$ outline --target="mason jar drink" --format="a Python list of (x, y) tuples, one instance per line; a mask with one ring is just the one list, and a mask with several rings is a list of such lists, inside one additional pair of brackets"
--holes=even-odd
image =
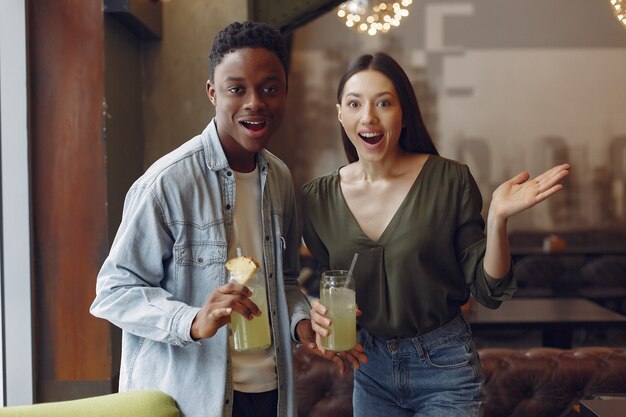
[(238, 351), (244, 351), (265, 349), (271, 346), (271, 338), (268, 313), (266, 289), (264, 280), (261, 274), (256, 273), (254, 277), (245, 284), (253, 293), (249, 300), (255, 303), (261, 312), (261, 316), (254, 316), (252, 320), (249, 320), (237, 312), (233, 311), (230, 324), (233, 335), (234, 349)]
[(330, 334), (326, 337), (322, 337), (322, 346), (326, 349), (333, 351), (343, 351), (352, 349), (355, 345), (356, 341), (356, 307), (354, 285), (354, 281), (351, 276), (348, 281), (348, 271), (344, 270), (331, 270), (322, 273), (320, 288), (320, 303), (325, 306), (327, 310), (326, 316), (331, 320), (331, 324), (328, 328)]

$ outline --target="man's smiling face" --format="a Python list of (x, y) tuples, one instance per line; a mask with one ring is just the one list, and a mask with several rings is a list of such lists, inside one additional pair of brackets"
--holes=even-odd
[(255, 154), (266, 146), (272, 136), (281, 124), (285, 108), (287, 86), (284, 67), (276, 54), (264, 48), (242, 48), (225, 55), (215, 69), (214, 79), (207, 84), (208, 95), (216, 110), (215, 120), (219, 137), (231, 167), (237, 171), (248, 172), (254, 169)]

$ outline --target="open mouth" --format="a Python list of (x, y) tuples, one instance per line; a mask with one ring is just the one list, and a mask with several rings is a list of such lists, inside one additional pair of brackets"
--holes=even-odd
[(262, 130), (266, 125), (266, 121), (258, 121), (260, 122), (252, 121), (243, 121), (239, 123), (245, 128), (252, 131), (256, 132)]
[(369, 144), (375, 144), (379, 142), (383, 139), (383, 134), (371, 132), (368, 132), (364, 133), (359, 133), (359, 137), (364, 141)]

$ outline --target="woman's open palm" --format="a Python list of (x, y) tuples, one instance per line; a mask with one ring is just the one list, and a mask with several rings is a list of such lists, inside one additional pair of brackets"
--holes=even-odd
[(552, 168), (535, 178), (531, 179), (528, 172), (522, 172), (511, 179), (501, 184), (493, 193), (490, 209), (496, 216), (506, 219), (543, 201), (563, 188), (563, 185), (559, 182), (569, 174), (570, 164), (562, 164)]

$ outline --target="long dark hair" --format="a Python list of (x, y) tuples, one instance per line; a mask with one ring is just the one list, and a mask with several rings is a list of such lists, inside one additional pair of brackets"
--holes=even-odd
[[(347, 81), (355, 74), (365, 70), (374, 70), (380, 72), (390, 79), (396, 89), (403, 113), (404, 126), (401, 131), (399, 143), (401, 150), (412, 153), (424, 153), (437, 155), (438, 153), (423, 121), (413, 88), (406, 74), (399, 64), (389, 55), (382, 53), (363, 55), (352, 61), (344, 72), (340, 80), (337, 91), (338, 104), (341, 105), (344, 87)], [(359, 158), (356, 150), (342, 127), (341, 132), (345, 152), (349, 162), (356, 162)]]

